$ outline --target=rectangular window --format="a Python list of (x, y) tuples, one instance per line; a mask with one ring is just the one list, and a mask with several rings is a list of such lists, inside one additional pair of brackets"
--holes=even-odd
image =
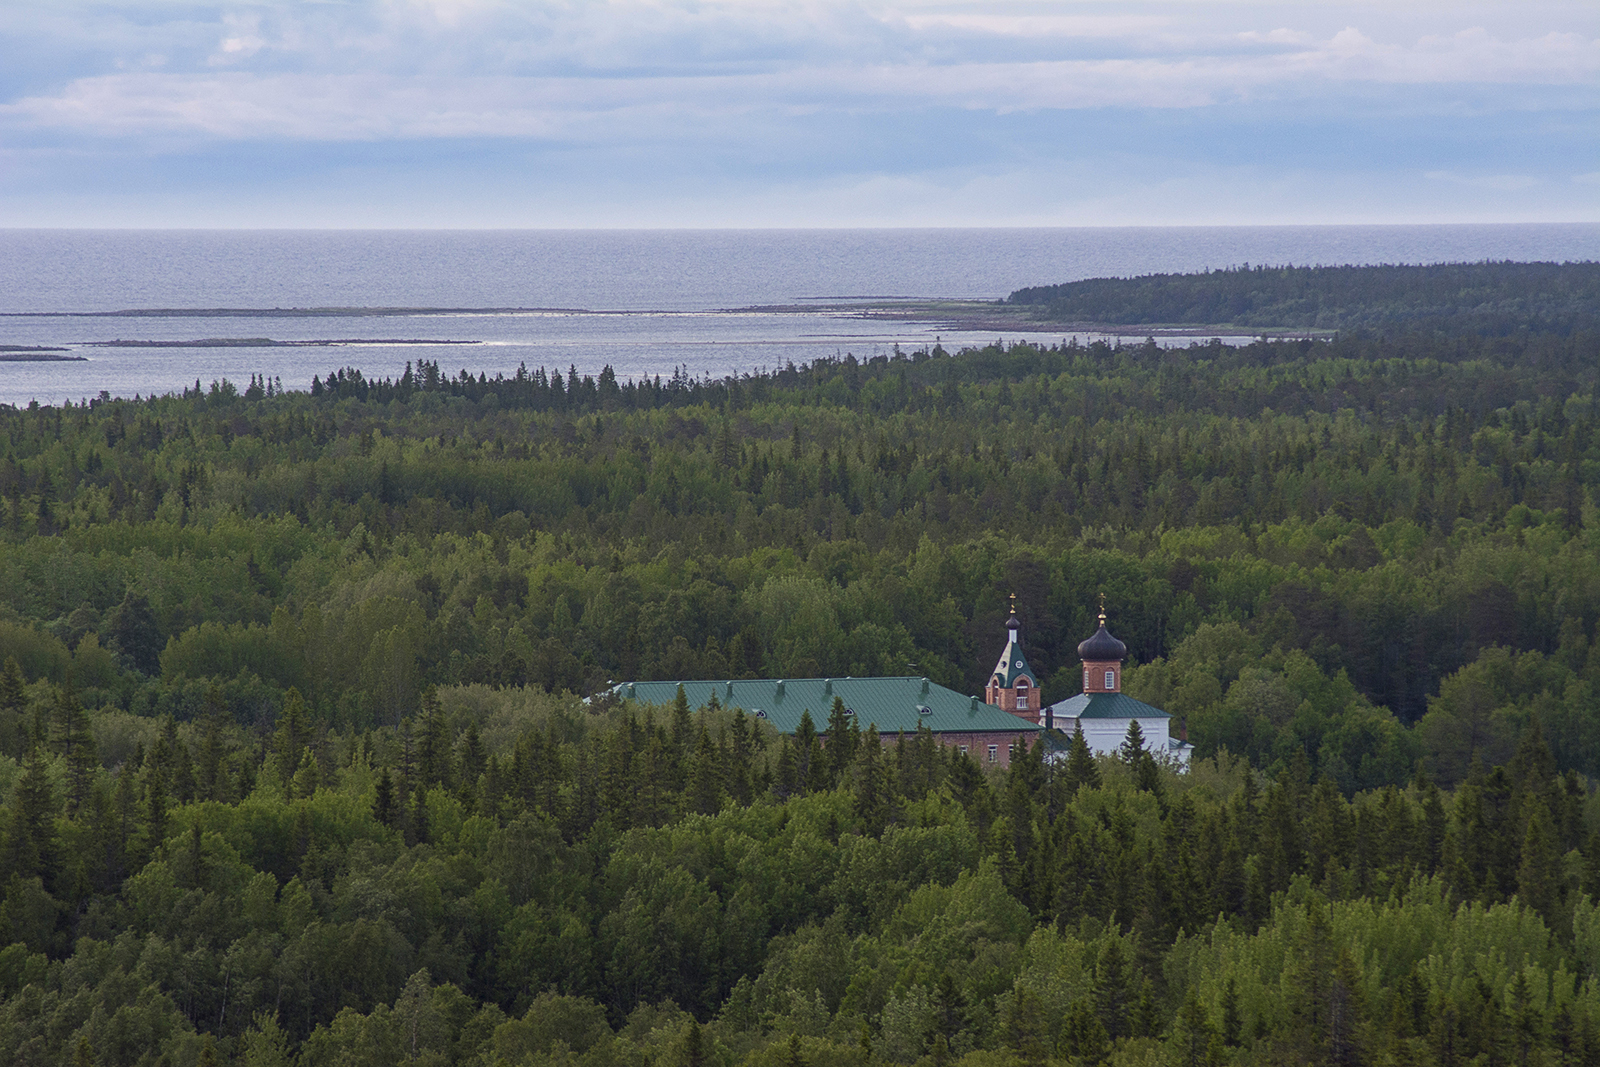
[(1105, 687), (1109, 690), (1115, 688), (1115, 678), (1114, 671), (1109, 670), (1105, 672)]
[(1085, 668), (1083, 683), (1085, 689), (1088, 689), (1090, 685), (1090, 672)]
[(990, 744), (992, 745), (987, 746), (987, 752), (988, 762), (994, 763), (997, 762), (998, 756), (998, 745)]
[(1018, 709), (1028, 709), (1028, 696), (1026, 691), (1019, 691), (1017, 695), (1016, 705)]
[(967, 754), (969, 750), (969, 746), (965, 744), (961, 744), (959, 747), (962, 754)]

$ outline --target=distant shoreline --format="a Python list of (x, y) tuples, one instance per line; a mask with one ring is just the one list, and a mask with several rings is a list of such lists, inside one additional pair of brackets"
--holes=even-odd
[(208, 338), (189, 340), (131, 340), (119, 339), (103, 341), (85, 342), (83, 347), (110, 348), (269, 348), (332, 347), (353, 345), (432, 346), (446, 345), (451, 346), (478, 345), (484, 343), (478, 340), (432, 339), (323, 339), (282, 341), (266, 338)]
[(0, 345), (0, 362), (77, 362), (87, 361), (86, 357), (72, 354), (66, 349), (58, 347), (39, 346)]

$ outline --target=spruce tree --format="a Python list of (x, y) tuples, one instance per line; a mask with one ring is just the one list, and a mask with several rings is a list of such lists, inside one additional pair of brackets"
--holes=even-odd
[(797, 762), (793, 743), (787, 735), (780, 740), (777, 758), (777, 766), (774, 778), (774, 790), (780, 800), (800, 795), (801, 791)]
[(706, 729), (702, 726), (695, 749), (690, 761), (688, 793), (685, 805), (689, 811), (704, 815), (712, 815), (720, 811), (723, 797), (722, 778), (719, 754)]
[(298, 689), (292, 687), (286, 692), (273, 741), (273, 758), (279, 781), (286, 792), (291, 788), (293, 777), (301, 763), (303, 750), (312, 740), (312, 730), (305, 702)]
[(1558, 925), (1563, 885), (1561, 855), (1556, 846), (1549, 813), (1541, 799), (1535, 798), (1528, 804), (1531, 809), (1523, 839), (1518, 873), (1517, 894), (1523, 903), (1539, 912), (1552, 928)]
[(7, 656), (0, 672), (0, 753), (18, 758), (26, 754), (28, 743), (28, 732), (25, 720), (25, 714), (27, 701), (25, 681), (18, 663), (14, 656)]
[(826, 726), (826, 746), (823, 754), (826, 768), (826, 781), (818, 784), (822, 787), (837, 785), (854, 760), (858, 735), (852, 732), (853, 716), (847, 714), (847, 709), (841, 697), (835, 695)]
[(380, 824), (390, 827), (394, 826), (396, 820), (397, 808), (394, 786), (388, 767), (384, 767), (381, 771), (376, 787), (373, 809), (373, 815)]
[(67, 815), (73, 815), (88, 796), (95, 772), (99, 765), (88, 717), (69, 678), (67, 684), (56, 688), (54, 704), (56, 751), (63, 756), (66, 769), (67, 797)]
[(1097, 789), (1101, 783), (1100, 773), (1094, 757), (1087, 744), (1082, 731), (1081, 724), (1076, 724), (1070, 745), (1066, 771), (1068, 793), (1074, 794), (1081, 788)]
[(1225, 1046), (1232, 1048), (1239, 1047), (1242, 1039), (1243, 1027), (1240, 996), (1235, 978), (1230, 974), (1226, 979), (1220, 1002), (1221, 1017), (1220, 1034)]
[(224, 763), (227, 754), (223, 732), (223, 697), (219, 686), (212, 685), (208, 694), (200, 725), (200, 748), (196, 774), (197, 797), (204, 800), (225, 801), (229, 792)]
[(1170, 1061), (1175, 1067), (1211, 1067), (1220, 1062), (1217, 1049), (1213, 1047), (1218, 1041), (1215, 1029), (1204, 1006), (1199, 1000), (1196, 989), (1192, 985), (1187, 989), (1169, 1044), (1174, 1056)]
[(880, 738), (875, 725), (870, 725), (863, 739), (860, 752), (855, 764), (853, 787), (855, 813), (863, 820), (867, 832), (874, 836), (881, 835), (892, 815), (892, 790), (887, 764), (884, 758)]
[(168, 780), (163, 755), (164, 739), (159, 737), (156, 745), (146, 754), (143, 778), (145, 806), (144, 818), (145, 828), (144, 855), (152, 856), (165, 840), (167, 827), (169, 791)]
[(753, 797), (752, 769), (753, 747), (749, 720), (742, 709), (735, 708), (730, 729), (729, 758), (727, 772), (727, 783), (730, 794), (739, 805), (747, 805)]
[(289, 793), (293, 798), (300, 799), (313, 797), (321, 784), (321, 769), (312, 751), (308, 748), (303, 751), (301, 763), (294, 776)]
[(1097, 1015), (1107, 1034), (1113, 1039), (1131, 1034), (1131, 1021), (1135, 1005), (1135, 996), (1130, 969), (1120, 937), (1110, 934), (1105, 937), (1095, 962), (1092, 991)]
[(128, 590), (121, 603), (107, 617), (107, 634), (115, 648), (137, 671), (153, 676), (160, 673), (159, 657), (164, 645), (164, 639), (147, 596)]
[(416, 739), (417, 777), (420, 785), (425, 788), (437, 785), (450, 789), (453, 769), (452, 748), (448, 725), (435, 689), (429, 686), (422, 699), (421, 727)]
[(1146, 752), (1142, 729), (1137, 719), (1130, 719), (1128, 729), (1124, 740), (1118, 750), (1119, 756), (1129, 768), (1137, 771)]
[(480, 778), (487, 770), (487, 758), (476, 721), (469, 721), (459, 746), (459, 792), (463, 799), (471, 799), (476, 797)]
[(684, 686), (679, 683), (671, 707), (671, 724), (672, 738), (679, 752), (686, 753), (689, 747), (692, 724), (690, 707)]
[(48, 887), (54, 878), (58, 858), (55, 822), (55, 799), (43, 748), (35, 745), (30, 751), (14, 790), (10, 811), (11, 817), (6, 838), (7, 874), (24, 879), (40, 876)]
[(1058, 1055), (1067, 1060), (1069, 1064), (1090, 1067), (1103, 1063), (1110, 1052), (1110, 1040), (1105, 1028), (1088, 999), (1081, 997), (1069, 1004), (1062, 1019), (1057, 1049)]
[(815, 780), (820, 768), (820, 749), (814, 724), (808, 708), (802, 711), (801, 718), (794, 735), (796, 766), (797, 792), (801, 794), (825, 787), (823, 783)]
[(177, 734), (175, 722), (169, 717), (168, 721), (169, 747), (171, 754), (171, 787), (173, 798), (179, 803), (188, 803), (195, 799), (196, 787), (193, 760), (187, 744)]

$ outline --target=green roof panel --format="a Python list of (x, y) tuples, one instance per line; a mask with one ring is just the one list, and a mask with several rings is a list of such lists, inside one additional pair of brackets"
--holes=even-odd
[(1097, 692), (1078, 695), (1053, 705), (1051, 709), (1056, 718), (1092, 719), (1171, 718), (1170, 714), (1122, 693)]
[(880, 734), (913, 733), (923, 724), (934, 732), (1037, 732), (1041, 727), (992, 706), (918, 677), (859, 678), (711, 681), (661, 681), (622, 683), (613, 689), (620, 697), (663, 706), (672, 703), (681, 684), (691, 708), (708, 704), (713, 694), (724, 707), (737, 707), (768, 720), (782, 733), (794, 734), (803, 713), (808, 710), (819, 733), (825, 730), (836, 695), (853, 711), (862, 732), (874, 724)]

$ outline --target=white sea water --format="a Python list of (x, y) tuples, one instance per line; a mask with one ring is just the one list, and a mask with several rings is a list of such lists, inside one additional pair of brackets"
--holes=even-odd
[[(594, 372), (609, 363), (622, 377), (671, 373), (676, 366), (714, 377), (849, 351), (860, 357), (941, 341), (949, 350), (996, 340), (991, 332), (963, 333), (940, 323), (882, 321), (806, 305), (884, 298), (998, 299), (1018, 288), (1088, 278), (1259, 264), (1421, 263), (1454, 261), (1600, 259), (1600, 225), (1567, 225), (775, 231), (0, 231), (0, 345), (53, 345), (89, 357), (84, 363), (0, 363), (0, 403), (55, 403), (99, 395), (158, 394), (224, 378), (242, 383), (257, 372), (305, 389), (313, 375), (351, 364), (376, 377), (398, 375), (408, 359), (437, 359), (445, 370), (511, 374), (520, 364)], [(90, 341), (258, 338), (281, 340), (417, 339), (477, 343), (296, 348), (161, 348), (85, 347)], [(81, 317), (86, 313), (157, 309), (300, 309), (304, 308), (455, 308), (429, 314)], [(1005, 336), (1004, 340), (1060, 341), (1060, 332)], [(800, 310), (751, 311), (776, 304)]]

